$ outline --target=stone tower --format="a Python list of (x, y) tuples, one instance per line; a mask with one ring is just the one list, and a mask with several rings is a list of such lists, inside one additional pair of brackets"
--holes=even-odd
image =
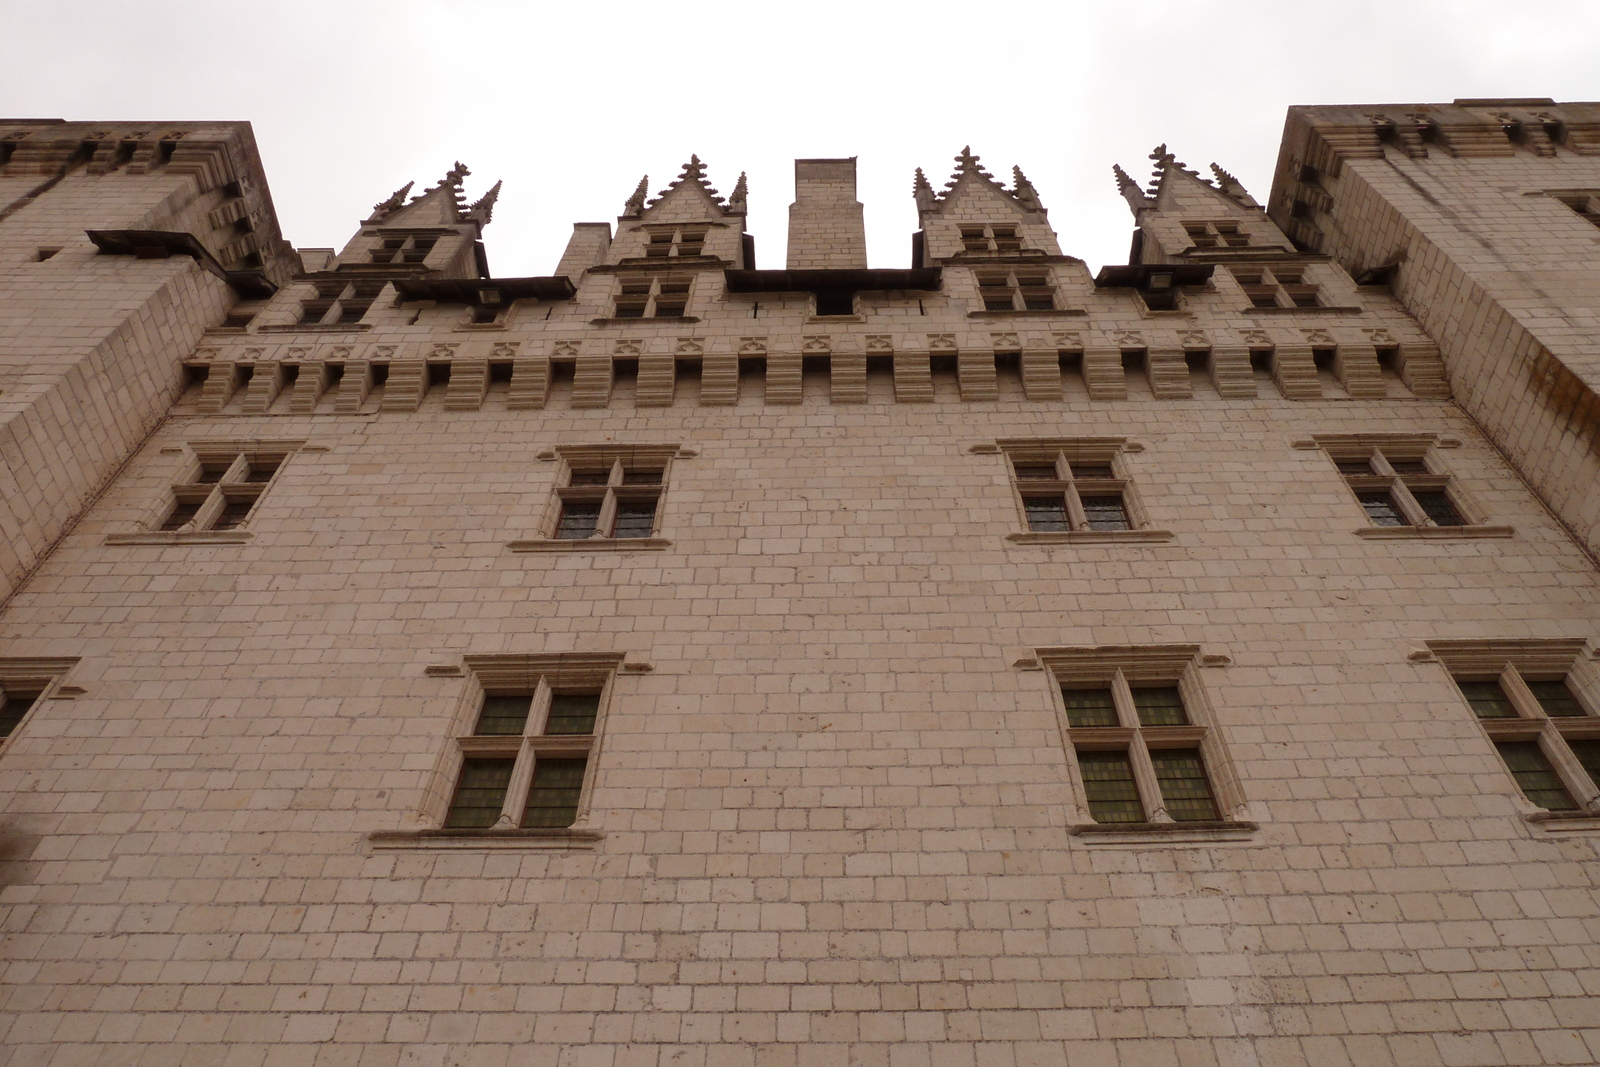
[(17, 1063), (744, 1065), (1213, 1064), (1568, 1064), (1600, 1060), (1600, 630), (1592, 314), (1600, 231), (1600, 106), (1461, 100), (1450, 106), (1293, 109), (1266, 207), (1219, 165), (1204, 176), (1159, 145), (1149, 182), (1112, 172), (1134, 219), (1130, 261), (1094, 271), (1062, 249), (1039, 191), (1017, 166), (1003, 182), (967, 147), (941, 190), (918, 169), (909, 266), (868, 266), (853, 159), (798, 160), (785, 266), (758, 268), (743, 174), (724, 198), (696, 155), (664, 189), (641, 179), (614, 222), (581, 222), (550, 276), (495, 277), (483, 238), (499, 192), (458, 164), (419, 194), (410, 182), (374, 206), (342, 249), (290, 249), (281, 238), (247, 124), (0, 121), (0, 566), (0, 1043)]

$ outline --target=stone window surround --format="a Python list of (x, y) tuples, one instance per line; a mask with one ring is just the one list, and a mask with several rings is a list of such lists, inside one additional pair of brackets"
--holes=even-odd
[(644, 257), (650, 259), (696, 257), (704, 256), (704, 247), (711, 227), (709, 223), (694, 224), (644, 224), (640, 228), (645, 234)]
[[(1319, 310), (1328, 307), (1319, 286), (1306, 280), (1307, 265), (1276, 265), (1262, 264), (1249, 267), (1226, 267), (1231, 278), (1251, 301), (1252, 306), (1243, 310), (1247, 312), (1278, 309), (1285, 310)], [(1257, 301), (1271, 301), (1263, 305)]]
[[(1426, 643), (1429, 655), (1411, 657), (1442, 664), (1465, 704), (1460, 682), (1497, 680), (1516, 714), (1513, 718), (1487, 719), (1468, 712), (1491, 742), (1535, 742), (1578, 807), (1573, 811), (1548, 811), (1527, 799), (1513, 779), (1512, 801), (1525, 818), (1551, 832), (1600, 830), (1600, 790), (1569, 747), (1568, 740), (1600, 740), (1600, 715), (1595, 694), (1600, 691), (1600, 665), (1582, 637), (1573, 639), (1433, 640)], [(1525, 683), (1529, 680), (1564, 680), (1585, 714), (1571, 717), (1550, 717)]]
[[(624, 670), (624, 653), (570, 652), (539, 654), (468, 654), (461, 657), (461, 666), (428, 667), (426, 675), (438, 678), (465, 678), (451, 718), (449, 736), (408, 829), (373, 832), (368, 841), (377, 849), (592, 849), (604, 835), (589, 827), (593, 786), (617, 675)], [(576, 818), (569, 828), (523, 828), (507, 825), (485, 829), (447, 828), (445, 823), (465, 759), (492, 755), (517, 759), (504, 809), (519, 810), (532, 783), (534, 766), (540, 755), (558, 758), (584, 757), (587, 762)], [(552, 694), (558, 690), (599, 691), (599, 705), (591, 735), (546, 735), (542, 733)], [(481, 736), (474, 733), (486, 694), (532, 695), (533, 699), (527, 726), (521, 735)], [(648, 665), (632, 665), (632, 671), (648, 671)]]
[[(1021, 522), (1020, 529), (1006, 536), (1008, 542), (1029, 545), (1072, 544), (1155, 543), (1174, 540), (1173, 532), (1152, 527), (1131, 479), (1124, 454), (1143, 451), (1143, 445), (1124, 437), (1065, 437), (997, 440), (994, 446), (1006, 461), (1006, 471)], [(1113, 478), (1089, 481), (1083, 491), (1119, 494), (1131, 528), (1127, 530), (1090, 530), (1079, 496), (1078, 479), (1070, 473), (1073, 465), (1111, 466)], [(1059, 489), (1066, 503), (1072, 528), (1066, 531), (1037, 532), (1028, 529), (1024, 491), (1038, 495)], [(1027, 485), (1017, 476), (1016, 465), (1057, 465), (1059, 479)]]
[[(973, 280), (978, 290), (978, 301), (984, 311), (990, 313), (1057, 311), (1056, 288), (1052, 270), (1047, 264), (1031, 265), (1006, 264), (987, 268), (973, 268)], [(1004, 308), (992, 308), (988, 306), (991, 301), (1004, 299), (1008, 306)], [(1045, 306), (1029, 306), (1030, 302)]]
[(19, 696), (32, 695), (32, 704), (7, 736), (0, 738), (0, 754), (4, 753), (8, 745), (21, 735), (46, 701), (56, 699), (74, 699), (85, 692), (82, 688), (64, 683), (65, 677), (79, 661), (79, 657), (0, 657), (0, 702), (4, 701), (7, 693), (13, 693)]
[[(1114, 845), (1247, 840), (1260, 826), (1245, 818), (1249, 810), (1241, 783), (1220, 736), (1217, 718), (1199, 677), (1201, 668), (1228, 665), (1226, 656), (1203, 656), (1197, 644), (1036, 648), (1037, 662), (1051, 680), (1052, 697), (1065, 747), (1071, 795), (1070, 832), (1086, 845)], [(1079, 747), (1128, 751), (1148, 822), (1098, 824), (1090, 814), (1087, 796), (1075, 753)], [(1165, 814), (1149, 753), (1152, 742), (1158, 748), (1198, 748), (1220, 817), (1216, 822), (1176, 822)], [(1122, 723), (1115, 727), (1075, 727), (1070, 724), (1062, 692), (1065, 687), (1111, 687)], [(1139, 726), (1130, 689), (1133, 685), (1177, 686), (1190, 726)]]
[[(1013, 253), (1023, 251), (1023, 240), (1019, 225), (1015, 223), (961, 223), (957, 226), (963, 253), (980, 255)], [(976, 247), (980, 242), (983, 247)]]
[[(512, 552), (575, 552), (661, 550), (674, 544), (670, 538), (660, 536), (674, 460), (699, 454), (675, 444), (606, 444), (602, 445), (560, 445), (539, 454), (539, 459), (558, 462), (549, 502), (538, 526), (539, 536), (507, 542)], [(652, 535), (644, 538), (616, 538), (598, 534), (584, 539), (557, 539), (555, 535), (562, 511), (563, 491), (570, 488), (574, 470), (610, 470), (597, 530), (607, 530), (615, 513), (618, 494), (621, 489), (620, 473), (631, 466), (661, 471), (661, 483), (638, 488), (655, 493), (657, 502)]]
[[(243, 544), (252, 539), (254, 533), (245, 527), (294, 454), (308, 446), (305, 440), (204, 440), (188, 442), (183, 448), (171, 450), (182, 455), (186, 480), (172, 482), (170, 501), (148, 520), (144, 531), (108, 535), (103, 542), (108, 545)], [(224, 530), (211, 528), (230, 501), (249, 498), (253, 505), (242, 522)], [(194, 515), (177, 530), (158, 529), (173, 510), (187, 501), (199, 503)], [(264, 482), (247, 481), (252, 466), (271, 466), (273, 472)], [(222, 468), (215, 481), (199, 481), (208, 466)]]
[[(687, 317), (688, 307), (693, 288), (693, 274), (653, 273), (645, 274), (620, 274), (618, 278), (612, 318), (630, 321), (641, 319), (662, 319), (681, 320)], [(626, 310), (638, 309), (638, 314), (622, 314)], [(663, 308), (670, 313), (663, 314)]]
[(1194, 248), (1237, 248), (1250, 246), (1251, 242), (1249, 234), (1236, 219), (1183, 220), (1182, 227)]
[[(1460, 445), (1458, 440), (1433, 433), (1337, 433), (1312, 435), (1311, 446), (1324, 450), (1331, 463), (1369, 461), (1375, 472), (1372, 476), (1340, 474), (1363, 517), (1368, 517), (1356, 493), (1362, 491), (1388, 490), (1407, 526), (1380, 526), (1370, 522), (1352, 531), (1361, 538), (1374, 540), (1451, 539), (1513, 536), (1513, 527), (1490, 523), (1488, 511), (1446, 469), (1436, 450)], [(1412, 482), (1419, 489), (1445, 492), (1464, 524), (1459, 526), (1440, 526), (1430, 519), (1411, 493)], [(1397, 474), (1388, 459), (1423, 463), (1426, 474)]]

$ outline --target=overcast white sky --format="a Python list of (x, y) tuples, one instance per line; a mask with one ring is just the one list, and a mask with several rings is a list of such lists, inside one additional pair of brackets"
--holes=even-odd
[(1600, 100), (1600, 2), (1445, 0), (1295, 3), (1248, 0), (896, 3), (869, 0), (748, 3), (502, 2), (495, 0), (0, 0), (0, 23), (8, 46), (0, 73), (0, 114), (96, 121), (234, 119), (253, 122), (285, 235), (299, 247), (341, 246), (374, 203), (408, 180), (431, 185), (457, 158), (469, 165), (472, 198), (500, 177), (506, 186), (485, 242), (498, 276), (550, 274), (574, 221), (612, 221), (644, 172), (658, 191), (698, 152), (724, 195), (746, 170), (759, 266), (782, 267), (794, 157), (857, 155), (873, 267), (906, 266), (915, 216), (909, 190), (916, 165), (940, 188), (968, 142), (998, 178), (1019, 163), (1041, 193), (1065, 251), (1099, 265), (1125, 262), (1132, 222), (1109, 174), (1114, 161), (1144, 180), (1150, 148), (1162, 141), (1202, 174), (1216, 160), (1264, 200), (1287, 106), (1297, 103), (1447, 102), (1456, 97), (1550, 96), (1560, 100)]

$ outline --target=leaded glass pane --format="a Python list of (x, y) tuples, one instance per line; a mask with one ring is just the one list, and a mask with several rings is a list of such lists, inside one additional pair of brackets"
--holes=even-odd
[(1082, 504), (1086, 515), (1087, 527), (1091, 530), (1130, 530), (1130, 523), (1120, 494), (1104, 496), (1082, 496)]
[(1114, 727), (1119, 725), (1110, 689), (1063, 689), (1062, 693), (1067, 711), (1069, 725), (1073, 727)]
[(449, 828), (491, 828), (499, 819), (515, 763), (514, 759), (470, 758), (464, 761), (456, 792), (445, 825)]
[(1463, 520), (1451, 501), (1447, 493), (1443, 491), (1414, 490), (1412, 494), (1422, 509), (1435, 524), (1442, 527), (1464, 526)]
[(545, 730), (546, 734), (592, 734), (596, 719), (599, 701), (599, 694), (554, 694)]
[(1409, 525), (1396, 506), (1389, 492), (1384, 490), (1357, 493), (1357, 495), (1371, 522), (1380, 527), (1397, 527)]
[(583, 539), (593, 535), (597, 527), (601, 504), (594, 502), (571, 502), (563, 505), (560, 519), (556, 533), (556, 539)]
[(1522, 742), (1499, 742), (1495, 745), (1525, 796), (1536, 805), (1551, 811), (1575, 810), (1577, 806), (1535, 741)]
[(1514, 707), (1498, 681), (1458, 681), (1458, 684), (1477, 717), (1485, 719), (1510, 718), (1517, 717)]
[(1135, 823), (1144, 821), (1145, 817), (1127, 752), (1112, 751), (1088, 751), (1078, 750), (1077, 755), (1091, 815), (1099, 823)]
[(1527, 685), (1547, 715), (1554, 717), (1575, 717), (1587, 714), (1563, 680), (1548, 680), (1546, 681), (1525, 681)]
[(1208, 821), (1220, 818), (1198, 749), (1162, 749), (1150, 751), (1151, 759), (1167, 814), (1176, 821)]
[(484, 700), (474, 733), (478, 735), (519, 735), (524, 732), (531, 705), (531, 695), (487, 695)]
[(645, 538), (651, 536), (656, 508), (656, 501), (619, 501), (612, 535), (617, 538)]
[(1568, 742), (1570, 748), (1594, 784), (1600, 788), (1600, 740), (1574, 740)]
[(1024, 502), (1027, 520), (1030, 531), (1039, 532), (1064, 532), (1070, 529), (1067, 510), (1063, 498), (1059, 496), (1045, 497), (1025, 498)]
[(1132, 690), (1133, 698), (1141, 726), (1181, 726), (1189, 723), (1177, 686), (1160, 687), (1139, 687)]
[(541, 759), (537, 762), (522, 822), (523, 828), (558, 828), (569, 827), (575, 819), (587, 761), (583, 758)]

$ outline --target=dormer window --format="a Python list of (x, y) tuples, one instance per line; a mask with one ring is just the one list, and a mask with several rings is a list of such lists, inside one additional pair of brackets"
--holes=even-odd
[(1229, 220), (1218, 221), (1192, 221), (1183, 223), (1184, 229), (1194, 247), (1201, 248), (1232, 247), (1247, 247), (1251, 244), (1249, 236), (1241, 230), (1237, 222)]
[(422, 264), (437, 242), (437, 236), (389, 236), (383, 238), (381, 244), (370, 252), (370, 259), (373, 264)]
[(960, 226), (961, 239), (964, 251), (975, 253), (1004, 252), (1014, 252), (1022, 250), (1022, 244), (1015, 225), (973, 225)]
[(1255, 308), (1316, 308), (1322, 306), (1318, 286), (1306, 282), (1302, 268), (1283, 266), (1264, 270), (1231, 270), (1232, 274)]
[(651, 258), (685, 257), (702, 255), (707, 231), (704, 227), (684, 227), (667, 230), (656, 230), (649, 233), (644, 256)]

